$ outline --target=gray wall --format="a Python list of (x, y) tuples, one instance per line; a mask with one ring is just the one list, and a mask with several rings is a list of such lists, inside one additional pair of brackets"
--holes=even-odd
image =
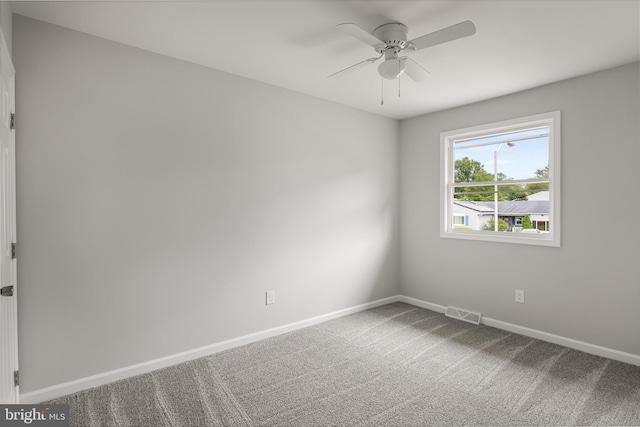
[[(640, 356), (640, 284), (638, 270), (638, 257), (640, 253), (639, 198), (637, 192), (638, 160), (640, 156), (640, 106), (639, 67), (636, 63), (483, 102), (415, 118), (401, 122), (400, 168), (401, 294), (439, 304), (457, 306), (481, 312), (488, 317), (635, 354)], [(562, 110), (562, 247), (557, 248), (446, 239), (439, 238), (439, 133), (443, 131), (546, 112)], [(526, 290), (526, 305), (514, 303), (514, 289)]]
[(7, 45), (8, 49), (11, 54), (12, 51), (12, 14), (10, 4), (10, 2), (4, 1), (0, 1), (0, 26)]
[[(19, 318), (21, 393), (165, 356), (398, 294), (397, 162), (398, 126), (396, 121), (14, 15), (14, 60), (17, 71), (17, 137), (19, 269)], [(276, 290), (276, 305), (264, 306), (264, 291)]]

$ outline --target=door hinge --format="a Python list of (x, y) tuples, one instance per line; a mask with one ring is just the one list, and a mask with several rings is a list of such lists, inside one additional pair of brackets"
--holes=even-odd
[(17, 243), (12, 243), (11, 246), (11, 259), (16, 259), (17, 255)]
[(19, 385), (19, 371), (15, 370), (17, 371), (14, 371), (14, 387), (18, 387)]
[(0, 289), (0, 296), (5, 296), (10, 297), (8, 296), (13, 296), (14, 288), (13, 286), (6, 286), (1, 288)]
[(15, 129), (15, 113), (11, 113), (10, 120), (10, 129)]

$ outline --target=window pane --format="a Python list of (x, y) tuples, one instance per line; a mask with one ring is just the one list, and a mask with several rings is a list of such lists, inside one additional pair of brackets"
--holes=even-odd
[(441, 191), (441, 237), (550, 246), (560, 246), (560, 112), (556, 111), (532, 116), (441, 132), (441, 168), (444, 186)]
[[(497, 202), (493, 200), (477, 201), (466, 200), (460, 197), (454, 197), (452, 204), (452, 224), (459, 225), (458, 218), (468, 216), (468, 222), (464, 229), (474, 231), (495, 232), (496, 204), (497, 204), (498, 231), (518, 233), (524, 230), (538, 230), (546, 232), (550, 229), (549, 192), (543, 191), (536, 193), (536, 197), (531, 197), (532, 200), (516, 197), (521, 192), (511, 193), (506, 191), (499, 194), (506, 197)], [(457, 226), (453, 230), (460, 230)], [(532, 233), (532, 231), (525, 231), (525, 233)], [(544, 234), (536, 232), (532, 234)]]
[(454, 143), (454, 182), (477, 182), (514, 179), (525, 179), (539, 177), (548, 177), (549, 153), (549, 127), (542, 127), (537, 129), (481, 138), (467, 140)]

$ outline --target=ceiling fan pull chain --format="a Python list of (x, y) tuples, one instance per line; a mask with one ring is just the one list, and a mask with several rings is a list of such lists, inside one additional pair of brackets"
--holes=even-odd
[(402, 75), (401, 63), (399, 59), (398, 61), (398, 96), (400, 99), (401, 95), (401, 73)]
[(384, 83), (384, 78), (381, 78), (381, 105), (384, 105), (384, 98), (383, 100), (384, 94), (384, 89), (383, 91)]

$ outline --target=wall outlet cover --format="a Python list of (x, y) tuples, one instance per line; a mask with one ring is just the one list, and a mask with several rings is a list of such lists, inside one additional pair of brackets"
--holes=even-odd
[(266, 305), (270, 305), (275, 303), (275, 291), (273, 290), (266, 292)]

